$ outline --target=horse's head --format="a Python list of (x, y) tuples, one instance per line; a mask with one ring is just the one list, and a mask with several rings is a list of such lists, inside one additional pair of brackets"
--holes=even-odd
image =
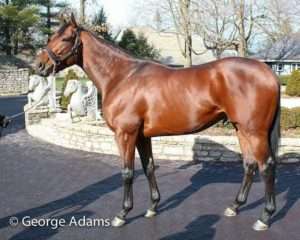
[(79, 81), (77, 80), (69, 80), (67, 83), (64, 93), (64, 96), (67, 97), (71, 95), (72, 94), (77, 91), (79, 85)]
[(43, 77), (36, 75), (31, 75), (30, 77), (29, 84), (28, 89), (29, 87), (29, 91), (33, 91), (41, 82), (43, 79)]
[(80, 35), (81, 29), (77, 24), (73, 14), (68, 22), (64, 20), (62, 27), (50, 37), (46, 47), (37, 55), (36, 62), (36, 69), (39, 75), (44, 76), (48, 76), (52, 73), (55, 73), (68, 67), (80, 63), (81, 44)]

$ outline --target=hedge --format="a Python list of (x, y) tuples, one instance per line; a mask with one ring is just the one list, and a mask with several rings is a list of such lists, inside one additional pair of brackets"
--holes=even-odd
[(300, 96), (300, 71), (298, 70), (294, 71), (293, 71), (290, 77), (287, 79), (286, 94), (292, 96)]
[[(281, 110), (281, 128), (284, 130), (291, 129), (300, 128), (300, 107), (294, 108), (288, 108), (282, 107)], [(217, 127), (218, 127), (230, 129), (234, 129), (233, 125), (229, 122), (222, 123), (224, 122), (220, 121), (214, 126)]]
[(291, 75), (279, 75), (278, 77), (281, 84), (282, 85), (286, 86), (288, 81), (289, 80)]
[(298, 108), (290, 108), (292, 109), (286, 108), (281, 108), (281, 125), (282, 129), (292, 129), (300, 127), (300, 107), (296, 107)]

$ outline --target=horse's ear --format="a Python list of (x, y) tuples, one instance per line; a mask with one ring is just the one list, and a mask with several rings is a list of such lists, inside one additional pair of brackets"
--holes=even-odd
[(72, 11), (71, 15), (70, 22), (72, 25), (72, 26), (76, 28), (78, 26), (76, 20), (75, 21), (75, 17)]

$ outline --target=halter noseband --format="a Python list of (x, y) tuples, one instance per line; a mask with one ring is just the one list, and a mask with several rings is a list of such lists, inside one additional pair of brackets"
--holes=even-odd
[(74, 44), (70, 52), (69, 52), (62, 56), (57, 56), (52, 50), (47, 47), (44, 49), (53, 63), (54, 64), (53, 73), (55, 73), (57, 66), (58, 66), (64, 61), (70, 57), (73, 56), (77, 55), (78, 56), (79, 49), (82, 44), (80, 37), (81, 29), (78, 28), (76, 31), (76, 36)]

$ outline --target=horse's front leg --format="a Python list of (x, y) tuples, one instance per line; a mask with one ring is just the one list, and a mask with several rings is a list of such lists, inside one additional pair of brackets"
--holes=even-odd
[(157, 212), (157, 207), (160, 200), (160, 195), (155, 176), (154, 171), (155, 171), (155, 167), (153, 157), (151, 139), (144, 136), (143, 133), (140, 133), (137, 140), (137, 147), (141, 160), (144, 172), (148, 180), (150, 190), (151, 198), (151, 206), (147, 211), (145, 215), (145, 217), (149, 218), (155, 216)]
[(128, 132), (122, 130), (118, 130), (115, 134), (116, 141), (119, 148), (120, 156), (123, 162), (122, 177), (123, 177), (124, 191), (123, 204), (122, 209), (112, 221), (112, 226), (119, 227), (125, 224), (125, 218), (128, 213), (133, 207), (133, 192), (132, 188), (134, 175), (134, 167), (135, 149), (137, 134), (138, 130), (133, 132), (128, 133)]

